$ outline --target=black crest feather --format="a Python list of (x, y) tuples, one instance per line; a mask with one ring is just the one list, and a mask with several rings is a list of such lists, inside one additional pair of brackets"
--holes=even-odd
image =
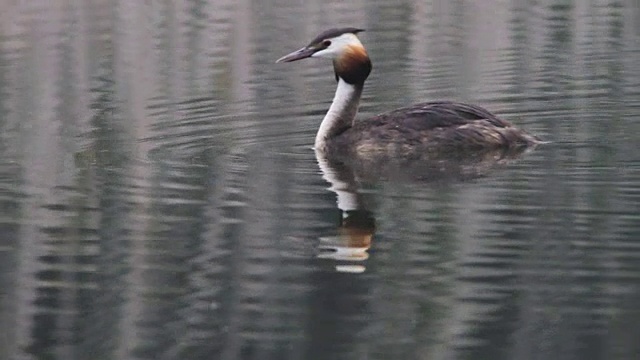
[(334, 28), (324, 31), (311, 41), (310, 46), (322, 42), (323, 40), (336, 37), (346, 33), (356, 34), (364, 31), (364, 29), (352, 27), (345, 27), (343, 28)]

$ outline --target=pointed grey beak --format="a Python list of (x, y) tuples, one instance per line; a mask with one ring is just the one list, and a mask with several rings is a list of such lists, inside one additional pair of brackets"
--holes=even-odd
[(298, 50), (284, 56), (277, 60), (276, 63), (289, 62), (299, 60), (310, 57), (318, 50), (311, 47), (305, 47), (303, 48)]

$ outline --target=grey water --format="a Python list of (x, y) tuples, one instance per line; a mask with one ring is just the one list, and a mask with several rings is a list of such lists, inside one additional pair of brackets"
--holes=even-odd
[[(99, 0), (12, 1), (0, 1), (0, 359), (640, 359), (640, 5), (636, 0), (344, 1), (155, 0), (149, 1)], [(360, 36), (373, 61), (373, 73), (366, 84), (361, 117), (421, 101), (447, 99), (477, 103), (550, 142), (520, 156), (485, 167), (465, 167), (471, 174), (423, 181), (403, 181), (382, 177), (364, 181), (322, 168), (312, 149), (315, 132), (332, 98), (335, 84), (330, 62), (312, 59), (289, 64), (274, 64), (275, 59), (302, 46), (326, 28), (353, 25), (367, 29)], [(356, 207), (344, 209), (344, 198)]]

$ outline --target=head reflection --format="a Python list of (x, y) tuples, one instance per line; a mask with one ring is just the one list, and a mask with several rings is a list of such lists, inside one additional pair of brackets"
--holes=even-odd
[(362, 262), (369, 258), (368, 250), (371, 246), (371, 242), (375, 231), (375, 219), (370, 211), (363, 209), (355, 209), (357, 210), (342, 211), (342, 215), (339, 227), (336, 235), (324, 237), (320, 238), (321, 243), (319, 247), (320, 252), (318, 255), (319, 258), (331, 259), (337, 262), (335, 267), (337, 271), (359, 273), (363, 272), (367, 269)]

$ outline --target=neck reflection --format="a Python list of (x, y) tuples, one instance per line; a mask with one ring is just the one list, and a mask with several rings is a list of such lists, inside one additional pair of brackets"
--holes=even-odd
[(349, 167), (339, 163), (332, 163), (320, 152), (316, 151), (316, 157), (324, 179), (331, 184), (330, 190), (337, 194), (337, 205), (341, 213), (339, 224), (335, 235), (321, 237), (320, 241), (318, 258), (334, 260), (336, 271), (342, 272), (363, 273), (366, 269), (365, 262), (369, 257), (369, 251), (375, 231), (375, 219), (372, 212), (368, 210), (360, 193), (353, 173)]

